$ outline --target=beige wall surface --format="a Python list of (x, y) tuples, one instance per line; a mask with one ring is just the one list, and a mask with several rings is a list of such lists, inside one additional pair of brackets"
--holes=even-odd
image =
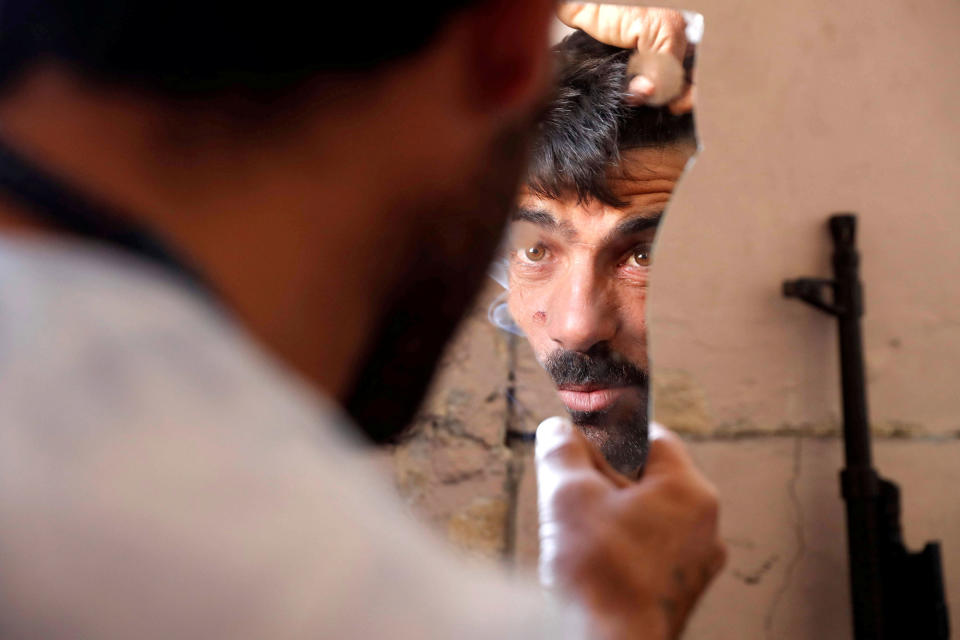
[(851, 638), (843, 510), (838, 487), (841, 444), (836, 438), (817, 438), (841, 427), (835, 321), (800, 303), (780, 297), (780, 281), (802, 275), (830, 277), (830, 247), (825, 221), (830, 212), (853, 211), (859, 215), (862, 274), (866, 289), (864, 343), (877, 468), (902, 485), (906, 539), (914, 550), (930, 538), (942, 541), (949, 604), (956, 629), (960, 624), (960, 506), (953, 489), (960, 480), (960, 256), (960, 127), (957, 116), (960, 105), (960, 3), (938, 0), (840, 3), (818, 0), (801, 3), (704, 0), (682, 4), (704, 14), (705, 34), (698, 61), (698, 130), (703, 149), (675, 195), (658, 239), (649, 306), (655, 417), (692, 437), (693, 454), (722, 492), (724, 535), (731, 549), (730, 562), (690, 624), (689, 638)]
[[(960, 4), (953, 0), (895, 0), (886, 2), (695, 0), (657, 3), (704, 13), (705, 35), (698, 56), (698, 129), (703, 150), (678, 187), (657, 242), (650, 311), (655, 418), (682, 433), (696, 460), (721, 491), (723, 535), (731, 551), (728, 565), (693, 616), (685, 637), (695, 640), (839, 640), (851, 637), (844, 524), (837, 475), (842, 459), (836, 334), (833, 320), (780, 294), (780, 281), (802, 275), (830, 277), (828, 215), (839, 210), (859, 213), (866, 293), (865, 346), (877, 468), (902, 486), (906, 541), (914, 550), (929, 538), (942, 541), (949, 603), (955, 628), (960, 628), (960, 458), (960, 253), (958, 92), (960, 88)], [(537, 554), (535, 492), (529, 442), (519, 436), (564, 409), (524, 340), (495, 330), (486, 319), (487, 304), (500, 291), (493, 285), (481, 297), (449, 351), (419, 420), (420, 435), (394, 450), (387, 462), (407, 503), (458, 548), (529, 571)]]
[(947, 0), (898, 0), (886, 2), (700, 0), (682, 3), (705, 14), (705, 35), (698, 58), (698, 130), (703, 150), (675, 195), (658, 242), (651, 288), (652, 359), (656, 368), (702, 399), (706, 425), (737, 430), (836, 429), (839, 415), (837, 363), (834, 324), (829, 318), (780, 295), (780, 281), (801, 275), (830, 276), (829, 243), (824, 221), (832, 211), (853, 211), (860, 215), (863, 276), (866, 287), (865, 345), (873, 420), (878, 428), (950, 436), (960, 434), (960, 285), (960, 214), (959, 207), (960, 127), (957, 122), (960, 85), (960, 3)]

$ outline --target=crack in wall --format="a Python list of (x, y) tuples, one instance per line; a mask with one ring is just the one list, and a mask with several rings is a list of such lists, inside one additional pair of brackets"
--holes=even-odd
[(731, 569), (732, 576), (747, 585), (755, 585), (760, 583), (763, 577), (776, 565), (779, 560), (779, 556), (775, 554), (768, 558), (758, 567), (750, 571), (746, 571), (738, 569)]
[(765, 634), (768, 640), (773, 640), (773, 624), (777, 609), (792, 580), (795, 570), (806, 551), (805, 545), (803, 512), (797, 489), (801, 468), (803, 437), (797, 436), (795, 441), (792, 472), (787, 487), (788, 496), (795, 512), (795, 529), (797, 549), (785, 568), (783, 581), (774, 594), (770, 607), (764, 619)]
[[(678, 429), (673, 430), (685, 440), (693, 442), (727, 442), (745, 440), (758, 440), (778, 438), (804, 438), (822, 440), (834, 440), (843, 438), (843, 432), (840, 428), (829, 430), (819, 430), (802, 427), (785, 427), (769, 430), (749, 429), (725, 430), (720, 426), (716, 430), (703, 433), (685, 431)], [(952, 442), (960, 439), (960, 430), (938, 434), (928, 433), (896, 433), (878, 432), (875, 430), (871, 432), (871, 439), (876, 442), (894, 441), (899, 442)]]
[(496, 444), (481, 436), (467, 431), (461, 420), (438, 416), (432, 421), (432, 425), (438, 433), (443, 433), (451, 438), (475, 444), (485, 449), (490, 449), (495, 448)]
[(516, 426), (517, 411), (516, 390), (516, 368), (517, 354), (516, 343), (517, 337), (511, 334), (508, 338), (507, 347), (507, 384), (505, 396), (506, 405), (504, 431), (505, 444), (510, 454), (504, 486), (505, 495), (507, 502), (507, 513), (505, 519), (503, 537), (503, 560), (510, 564), (515, 562), (520, 483), (524, 470), (523, 452), (516, 440), (511, 440), (509, 435)]
[(438, 479), (438, 486), (453, 486), (480, 478), (486, 474), (486, 469), (473, 469), (446, 476)]

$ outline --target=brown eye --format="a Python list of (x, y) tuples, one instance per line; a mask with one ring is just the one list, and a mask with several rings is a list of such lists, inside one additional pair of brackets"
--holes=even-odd
[(540, 244), (524, 249), (524, 254), (527, 260), (534, 262), (539, 262), (546, 256), (546, 249)]
[(631, 255), (628, 262), (631, 266), (636, 266), (645, 267), (650, 265), (650, 253), (648, 249), (644, 248), (637, 248)]

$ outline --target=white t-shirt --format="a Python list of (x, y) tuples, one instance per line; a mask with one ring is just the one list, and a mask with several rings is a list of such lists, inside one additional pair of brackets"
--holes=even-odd
[(467, 566), (400, 509), (393, 491), (356, 440), (346, 417), (265, 353), (225, 317), (163, 273), (126, 256), (78, 243), (0, 239), (0, 636), (7, 638), (391, 638), (582, 638), (582, 619), (572, 607), (553, 604), (535, 584), (509, 578), (495, 567)]

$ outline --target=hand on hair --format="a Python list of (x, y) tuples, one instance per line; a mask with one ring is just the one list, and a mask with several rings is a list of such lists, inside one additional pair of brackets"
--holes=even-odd
[(646, 470), (640, 481), (632, 482), (615, 472), (583, 435), (565, 419), (551, 417), (538, 428), (536, 449), (540, 524), (540, 579), (583, 605), (591, 619), (593, 636), (611, 640), (634, 638), (678, 638), (695, 603), (725, 562), (725, 548), (718, 534), (718, 500), (712, 485), (697, 471), (679, 439), (661, 427), (651, 424), (651, 446)]
[(560, 20), (571, 27), (583, 30), (594, 38), (611, 46), (637, 50), (629, 62), (628, 73), (633, 76), (628, 86), (628, 99), (631, 103), (655, 106), (669, 105), (671, 111), (678, 114), (690, 112), (693, 108), (693, 86), (685, 77), (683, 62), (692, 46), (686, 35), (686, 21), (682, 13), (678, 10), (603, 4), (562, 2), (557, 9)]

